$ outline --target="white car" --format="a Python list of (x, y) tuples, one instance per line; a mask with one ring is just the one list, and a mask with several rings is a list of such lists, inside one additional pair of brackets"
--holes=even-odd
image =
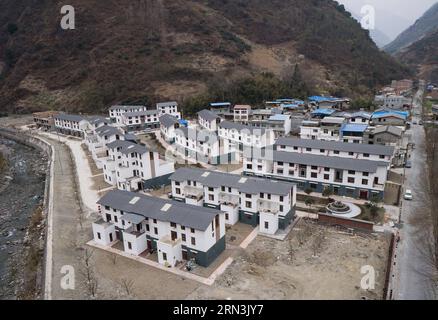
[(406, 200), (413, 200), (413, 198), (412, 191), (408, 189), (405, 191), (404, 198)]

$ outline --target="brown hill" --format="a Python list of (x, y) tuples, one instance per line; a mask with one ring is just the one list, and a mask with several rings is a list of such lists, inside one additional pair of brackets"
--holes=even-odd
[[(68, 2), (76, 8), (76, 30), (61, 30), (60, 25), (62, 2), (54, 0), (1, 0), (0, 8), (0, 108), (20, 112), (49, 108), (73, 111), (103, 111), (109, 104), (125, 102), (152, 102), (159, 99), (176, 99), (181, 101), (221, 86), (224, 92), (238, 79), (256, 77), (261, 72), (269, 72), (282, 79), (287, 79), (297, 63), (305, 79), (312, 88), (339, 94), (365, 94), (376, 85), (384, 84), (395, 78), (405, 77), (408, 71), (383, 52), (379, 51), (369, 36), (342, 6), (331, 0), (85, 0), (73, 0)], [(266, 98), (274, 94), (268, 90)]]

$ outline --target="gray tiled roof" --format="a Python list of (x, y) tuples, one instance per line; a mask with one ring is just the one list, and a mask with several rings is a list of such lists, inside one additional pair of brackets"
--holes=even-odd
[(394, 154), (395, 148), (393, 147), (378, 145), (361, 144), (340, 142), (338, 141), (332, 141), (312, 140), (308, 139), (288, 138), (282, 137), (277, 140), (275, 144), (277, 146), (281, 146), (283, 145), (291, 147), (296, 147), (309, 148), (329, 150), (337, 150), (346, 152), (365, 153), (379, 155), (391, 156)]
[(264, 192), (276, 195), (286, 195), (290, 192), (294, 185), (295, 184), (284, 182), (279, 182), (267, 179), (249, 177), (245, 177), (246, 181), (241, 181), (242, 176), (232, 174), (193, 168), (184, 167), (177, 170), (170, 178), (171, 180), (181, 182), (189, 180), (198, 182), (206, 186), (215, 188), (224, 186), (225, 187), (230, 187), (238, 189), (241, 192), (251, 194), (256, 194)]
[(124, 154), (129, 154), (134, 153), (143, 154), (148, 152), (148, 149), (144, 146), (139, 144), (131, 143), (132, 144), (128, 146), (124, 146), (121, 150), (121, 153)]
[(401, 137), (403, 133), (403, 130), (400, 128), (393, 126), (378, 126), (380, 127), (376, 127), (372, 132), (374, 135), (386, 132), (390, 133), (397, 136)]
[(92, 116), (88, 118), (88, 120), (90, 123), (91, 124), (97, 125), (102, 123), (107, 124), (108, 124), (111, 122), (104, 117), (100, 116)]
[(175, 101), (171, 101), (169, 102), (165, 102), (157, 103), (156, 106), (157, 108), (164, 107), (172, 106), (176, 106), (179, 104)]
[(167, 114), (163, 114), (159, 119), (160, 123), (165, 127), (168, 128), (172, 126), (173, 126), (179, 122), (179, 120), (175, 117), (171, 115)]
[[(180, 202), (147, 196), (142, 194), (116, 190), (109, 192), (98, 201), (97, 203), (103, 206), (108, 206), (114, 209), (122, 211), (126, 213), (137, 214), (152, 219), (156, 219), (160, 221), (176, 223), (189, 228), (193, 228), (197, 230), (205, 231), (214, 219), (222, 211), (196, 206), (188, 205)], [(161, 211), (165, 205), (171, 205), (167, 211)], [(140, 199), (134, 204), (129, 203), (136, 197)]]
[(107, 148), (111, 149), (122, 148), (126, 148), (132, 145), (134, 145), (134, 143), (129, 141), (121, 140), (116, 140), (110, 143), (106, 144)]
[(375, 173), (379, 166), (387, 166), (390, 164), (388, 162), (367, 160), (336, 157), (330, 156), (331, 157), (316, 155), (290, 152), (274, 151), (273, 154), (273, 160), (277, 162), (281, 162), (294, 164), (298, 164), (312, 166), (332, 168), (336, 169), (345, 170), (352, 170), (356, 171), (363, 172)]
[(154, 115), (158, 115), (158, 111), (156, 110), (147, 110), (143, 111), (127, 112), (123, 114), (126, 117), (130, 117), (143, 116)]
[(118, 128), (111, 126), (107, 125), (103, 125), (105, 126), (100, 127), (95, 130), (96, 133), (100, 136), (109, 135), (107, 136), (116, 135), (123, 135), (123, 134)]
[(208, 121), (212, 121), (221, 118), (218, 115), (218, 114), (206, 109), (202, 110), (203, 111), (198, 112), (198, 114), (201, 118), (206, 120)]
[(66, 114), (62, 113), (57, 115), (53, 118), (56, 119), (70, 121), (75, 122), (79, 122), (83, 120), (85, 120), (85, 118), (79, 115)]
[(139, 105), (135, 106), (135, 105), (130, 106), (128, 105), (115, 105), (111, 107), (110, 108), (109, 110), (121, 109), (122, 110), (131, 110), (136, 109), (145, 108), (145, 106)]
[(234, 129), (238, 131), (247, 130), (252, 133), (257, 133), (255, 134), (263, 135), (264, 134), (266, 130), (262, 128), (254, 128), (253, 126), (245, 125), (228, 121), (225, 121), (220, 124), (221, 129), (222, 128), (227, 129)]

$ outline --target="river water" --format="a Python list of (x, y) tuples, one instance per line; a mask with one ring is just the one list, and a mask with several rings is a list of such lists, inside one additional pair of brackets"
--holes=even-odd
[(26, 233), (30, 218), (35, 209), (43, 203), (44, 198), (46, 167), (47, 169), (47, 157), (44, 153), (37, 150), (0, 137), (0, 150), (6, 151), (10, 170), (0, 174), (0, 178), (2, 182), (9, 180), (9, 184), (0, 194), (0, 299), (14, 299), (16, 289), (20, 284), (20, 279), (16, 279), (16, 267), (23, 251)]

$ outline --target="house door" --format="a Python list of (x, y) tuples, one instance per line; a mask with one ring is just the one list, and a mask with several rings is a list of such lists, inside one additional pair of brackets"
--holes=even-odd
[(111, 214), (106, 214), (106, 218), (107, 222), (110, 222), (111, 220)]
[(149, 251), (153, 249), (152, 245), (152, 241), (151, 240), (147, 240), (147, 248)]
[(109, 236), (110, 242), (113, 242), (113, 234), (111, 233), (109, 233)]
[(360, 190), (360, 199), (362, 199), (367, 200), (369, 197), (369, 192), (365, 190)]
[(188, 260), (188, 252), (185, 250), (182, 251), (182, 256), (183, 260)]
[(174, 231), (171, 232), (171, 237), (172, 241), (176, 240), (177, 238), (177, 233)]

